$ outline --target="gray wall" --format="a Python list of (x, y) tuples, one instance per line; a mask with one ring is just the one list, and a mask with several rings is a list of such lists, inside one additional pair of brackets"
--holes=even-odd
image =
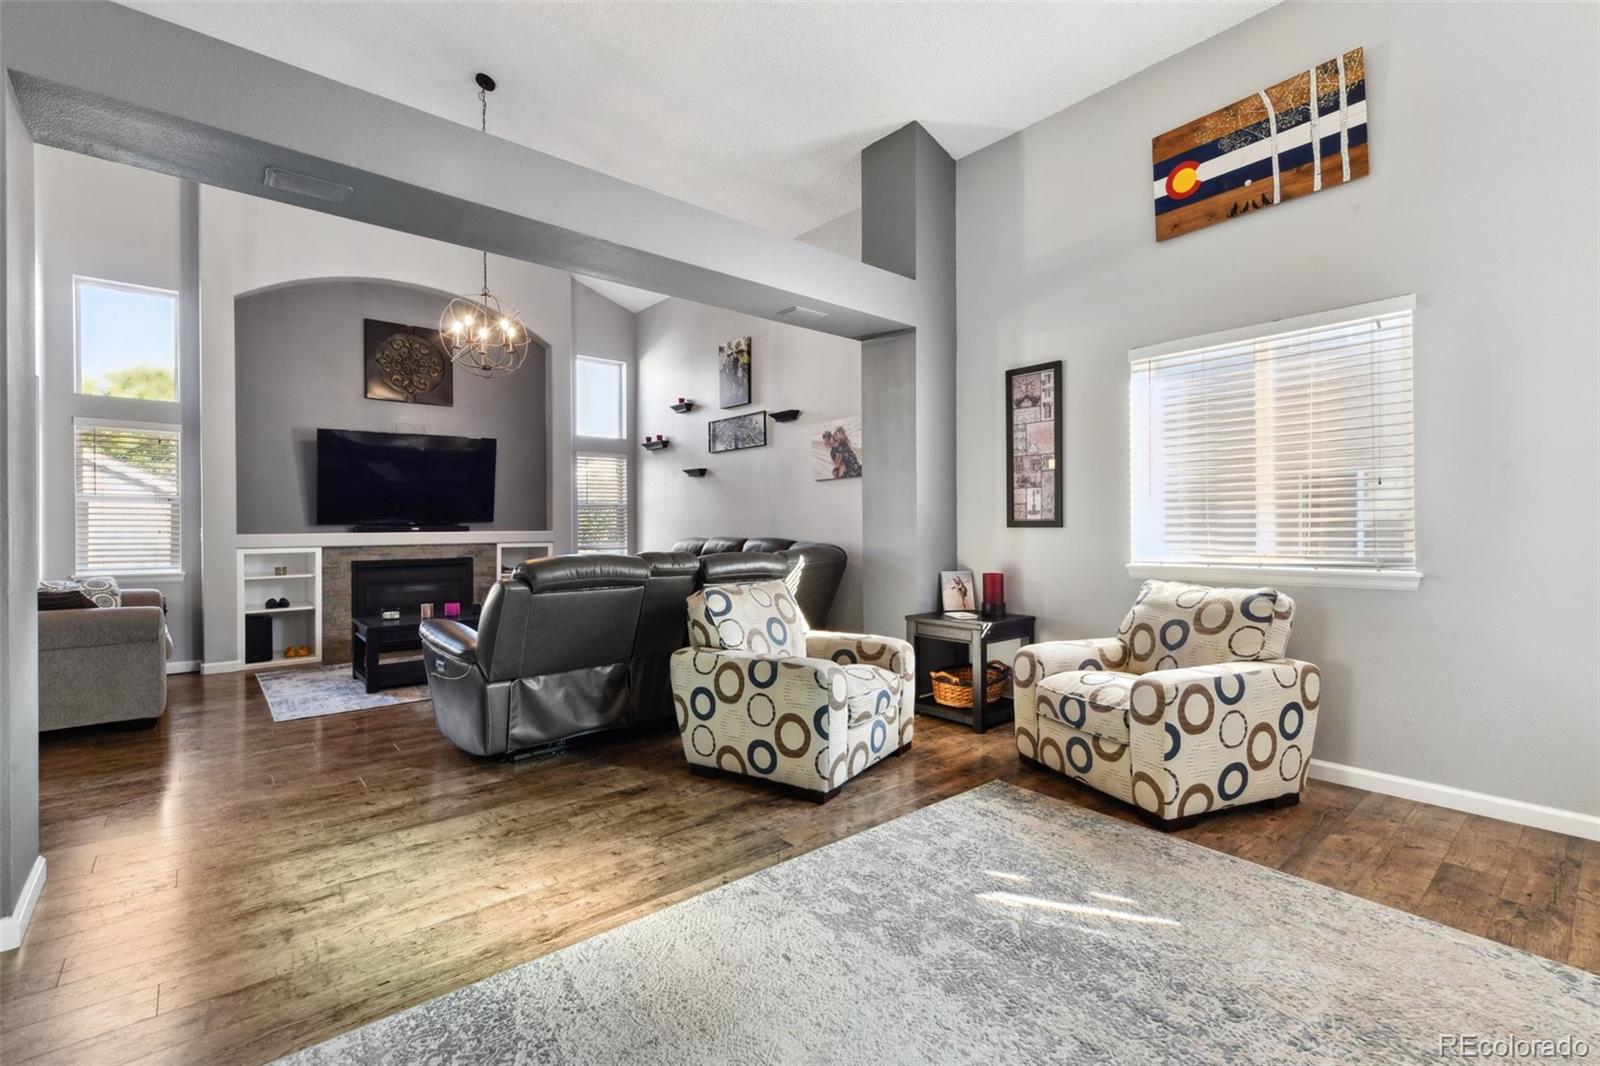
[(495, 521), (474, 528), (543, 529), (548, 525), (548, 422), (545, 353), (536, 343), (522, 369), (503, 379), (487, 380), (456, 370), (453, 407), (365, 399), (362, 361), (364, 320), (368, 318), (410, 325), (436, 324), (447, 294), (382, 282), (332, 280), (301, 283), (239, 297), (235, 303), (238, 533), (298, 533), (328, 528), (315, 525), (315, 440), (318, 427), (393, 432), (403, 422), (406, 431), (496, 438), (497, 446)]
[(619, 454), (629, 457), (629, 499), (635, 504), (630, 509), (629, 547), (639, 551), (639, 467), (649, 454), (638, 448), (638, 409), (637, 396), (638, 374), (636, 317), (632, 312), (573, 279), (572, 286), (572, 340), (574, 356), (612, 360), (625, 364), (626, 407), (623, 440), (612, 440), (573, 436), (573, 451)]
[[(75, 539), (72, 423), (76, 416), (181, 425), (184, 433), (180, 464), (182, 575), (117, 575), (125, 587), (154, 587), (165, 595), (176, 664), (201, 660), (200, 435), (198, 233), (198, 189), (193, 183), (132, 167), (42, 146), (35, 150), (43, 369), (41, 422), (43, 530), (42, 561), (45, 576), (60, 578), (74, 573)], [(82, 395), (74, 390), (74, 275), (172, 290), (178, 293), (178, 401), (166, 402)]]
[[(835, 543), (849, 552), (849, 564), (828, 620), (811, 619), (813, 625), (856, 631), (861, 628), (862, 478), (827, 483), (811, 480), (808, 426), (831, 416), (860, 414), (861, 343), (672, 298), (638, 313), (640, 433), (667, 435), (672, 446), (663, 452), (639, 452), (639, 548), (665, 551), (679, 538), (691, 536), (778, 536)], [(783, 424), (768, 421), (768, 446), (711, 456), (707, 449), (707, 422), (739, 413), (790, 408), (802, 411), (799, 421)], [(752, 404), (724, 411), (718, 408), (717, 345), (745, 335), (752, 336)], [(679, 395), (695, 400), (697, 408), (686, 415), (668, 410)], [(682, 469), (703, 466), (711, 472), (703, 479), (689, 479)], [(865, 450), (862, 461), (869, 470), (873, 455)]]
[(37, 380), (34, 338), (34, 192), (33, 145), (21, 121), (8, 78), (0, 77), (4, 96), (3, 127), (0, 131), (0, 203), (0, 241), (4, 246), (0, 312), (4, 317), (4, 371), (0, 378), (0, 435), (5, 451), (0, 464), (0, 915), (10, 915), (39, 854), (38, 807), (38, 664), (35, 583), (39, 576), (37, 496)]
[[(1128, 575), (1127, 350), (1145, 344), (1414, 292), (1419, 566), (1427, 575), (1416, 593), (1290, 587), (1301, 603), (1290, 652), (1323, 665), (1326, 693), (1315, 754), (1321, 759), (1590, 814), (1600, 812), (1600, 719), (1597, 662), (1597, 334), (1597, 8), (1591, 5), (1284, 4), (959, 163), (959, 553), (963, 567), (1008, 570), (1011, 605), (1038, 615), (1041, 638), (1110, 633), (1139, 585)], [(1370, 178), (1156, 245), (1149, 188), (1150, 137), (1355, 45), (1366, 47), (1373, 144)], [(1010, 531), (1004, 525), (1003, 369), (1055, 358), (1066, 360), (1066, 528)]]
[(937, 606), (937, 572), (954, 565), (957, 546), (953, 504), (963, 490), (956, 468), (955, 402), (956, 334), (956, 164), (924, 128), (914, 122), (874, 143), (862, 152), (862, 258), (866, 262), (909, 274), (917, 279), (915, 330), (868, 341), (863, 346), (862, 403), (867, 450), (878, 457), (864, 477), (865, 605), (864, 628), (873, 633), (898, 633), (906, 615)]

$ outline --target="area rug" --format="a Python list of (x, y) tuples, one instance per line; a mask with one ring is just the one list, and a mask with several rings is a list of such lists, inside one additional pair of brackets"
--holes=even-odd
[(1586, 1040), (1599, 1051), (1600, 978), (1457, 930), (1002, 783), (991, 783), (758, 873), (291, 1056), (296, 1066), (360, 1063), (1129, 1063), (1265, 1063), (1438, 1062), (1442, 1038)]
[(365, 683), (352, 677), (350, 664), (309, 666), (255, 674), (266, 699), (273, 721), (284, 722), (374, 708), (413, 703), (430, 699), (427, 684), (384, 689), (371, 694), (365, 691)]

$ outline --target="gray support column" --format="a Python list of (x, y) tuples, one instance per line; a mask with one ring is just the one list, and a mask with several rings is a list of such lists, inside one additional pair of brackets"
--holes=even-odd
[[(38, 807), (38, 663), (35, 583), (38, 579), (37, 462), (37, 382), (34, 337), (33, 145), (22, 121), (9, 79), (0, 76), (5, 98), (0, 134), (0, 171), (2, 175), (0, 235), (4, 245), (4, 284), (0, 288), (4, 323), (4, 371), (0, 378), (0, 604), (0, 916), (12, 919), (39, 858)], [(7, 935), (16, 933), (15, 922), (6, 921)]]
[(862, 403), (867, 452), (863, 488), (864, 590), (866, 629), (879, 633), (899, 633), (906, 614), (935, 607), (937, 572), (955, 565), (955, 162), (920, 124), (911, 123), (863, 151), (862, 253), (864, 262), (917, 280), (915, 330), (863, 342)]

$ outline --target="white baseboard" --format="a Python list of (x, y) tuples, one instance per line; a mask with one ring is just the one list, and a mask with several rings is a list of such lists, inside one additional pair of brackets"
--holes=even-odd
[(1441, 807), (1592, 840), (1600, 840), (1600, 817), (1444, 785), (1313, 759), (1309, 771), (1310, 777), (1373, 792), (1431, 804)]
[(206, 662), (202, 664), (200, 669), (203, 674), (216, 674), (240, 671), (243, 664), (237, 660), (230, 661)]
[(166, 671), (169, 675), (174, 674), (198, 672), (203, 664), (198, 660), (189, 660), (185, 661), (168, 661)]
[(46, 859), (42, 855), (37, 858), (25, 883), (14, 914), (0, 917), (0, 952), (9, 951), (20, 947), (31, 915), (41, 893), (46, 877)]

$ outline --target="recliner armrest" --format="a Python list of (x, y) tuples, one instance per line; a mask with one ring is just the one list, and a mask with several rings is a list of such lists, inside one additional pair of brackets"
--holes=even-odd
[(873, 635), (814, 630), (807, 634), (806, 653), (809, 658), (828, 659), (843, 665), (857, 663), (886, 669), (906, 679), (913, 677), (915, 669), (914, 653), (910, 644), (902, 639)]
[(441, 652), (463, 663), (475, 665), (477, 652), (477, 634), (475, 630), (457, 621), (445, 619), (428, 619), (420, 625), (420, 639), (431, 650)]

